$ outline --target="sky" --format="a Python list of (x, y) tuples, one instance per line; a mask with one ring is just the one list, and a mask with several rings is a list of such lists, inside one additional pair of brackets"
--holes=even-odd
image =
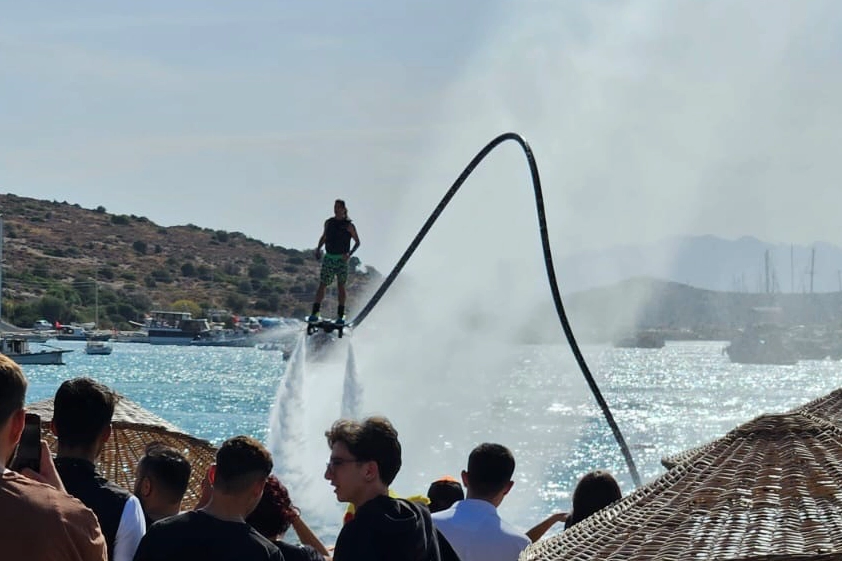
[[(315, 245), (335, 198), (345, 198), (362, 240), (360, 259), (383, 270), (391, 267), (463, 167), (493, 137), (508, 130), (522, 134), (532, 147), (541, 173), (554, 252), (561, 255), (618, 244), (645, 243), (676, 235), (712, 234), (732, 239), (746, 234), (782, 243), (840, 242), (842, 105), (842, 4), (834, 1), (757, 2), (489, 0), (402, 2), (223, 2), (208, 0), (121, 2), (92, 1), (23, 3), (0, 0), (0, 191), (145, 217), (165, 226), (184, 224), (235, 231), (285, 247), (307, 248)], [(454, 201), (432, 252), (494, 244), (503, 253), (539, 247), (531, 185), (523, 157), (514, 144), (499, 148), (477, 170)]]

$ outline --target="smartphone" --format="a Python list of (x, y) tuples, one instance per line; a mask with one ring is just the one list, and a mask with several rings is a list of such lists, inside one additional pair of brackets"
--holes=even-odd
[(32, 413), (27, 413), (25, 419), (25, 426), (14, 458), (10, 467), (14, 471), (21, 472), (27, 467), (36, 472), (40, 472), (41, 452), (41, 420), (39, 415)]

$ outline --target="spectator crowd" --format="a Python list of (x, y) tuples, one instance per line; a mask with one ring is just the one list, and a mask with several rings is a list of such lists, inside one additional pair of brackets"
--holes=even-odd
[[(150, 442), (136, 465), (134, 489), (124, 489), (97, 473), (96, 463), (111, 435), (111, 422), (119, 395), (89, 377), (63, 381), (55, 395), (51, 429), (56, 439), (55, 457), (42, 439), (39, 468), (11, 469), (24, 431), (27, 379), (15, 361), (0, 355), (0, 559), (60, 561), (156, 561), (195, 560), (352, 561), (515, 561), (523, 550), (560, 522), (570, 527), (620, 498), (620, 489), (611, 474), (601, 470), (586, 474), (575, 488), (571, 513), (555, 513), (525, 532), (499, 517), (498, 508), (512, 489), (516, 462), (511, 450), (499, 443), (480, 443), (470, 453), (460, 479), (446, 476), (431, 483), (425, 496), (397, 498), (389, 488), (402, 467), (402, 452), (397, 430), (387, 418), (339, 419), (325, 432), (329, 454), (324, 477), (333, 488), (338, 501), (350, 504), (334, 545), (327, 548), (305, 522), (286, 488), (273, 473), (273, 458), (264, 446), (249, 436), (234, 436), (220, 444), (214, 463), (205, 475), (201, 497), (193, 509), (183, 510), (182, 503), (191, 475), (191, 464), (181, 451), (157, 442)], [(285, 539), (291, 528), (297, 543)]]

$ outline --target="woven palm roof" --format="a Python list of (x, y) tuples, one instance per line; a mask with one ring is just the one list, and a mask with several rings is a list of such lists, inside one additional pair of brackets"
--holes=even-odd
[(558, 559), (573, 560), (635, 560), (738, 559), (775, 558), (770, 556), (810, 555), (805, 559), (836, 559), (818, 556), (842, 551), (842, 430), (823, 420), (803, 414), (790, 412), (759, 417), (729, 432), (725, 437), (696, 450), (696, 455), (677, 465), (661, 477), (562, 533), (531, 545), (520, 557), (525, 561)]
[[(97, 470), (109, 480), (131, 491), (134, 487), (136, 465), (148, 444), (154, 442), (160, 442), (178, 450), (186, 456), (192, 467), (189, 485), (183, 501), (183, 508), (190, 508), (195, 504), (201, 494), (201, 482), (211, 464), (215, 461), (215, 449), (208, 441), (196, 438), (126, 398), (121, 397), (117, 403), (112, 421), (112, 434), (97, 462)], [(42, 420), (42, 436), (56, 453), (56, 440), (50, 429), (50, 424), (53, 414), (53, 398), (27, 405), (27, 411), (39, 414)]]
[[(842, 388), (841, 388), (791, 410), (790, 413), (799, 413), (816, 417), (823, 419), (842, 429)], [(706, 443), (701, 445), (670, 456), (662, 457), (661, 464), (668, 469), (674, 468), (677, 464), (690, 461), (715, 443)]]
[(838, 427), (842, 427), (842, 389), (838, 389), (826, 395), (794, 409), (793, 412), (799, 412), (811, 415), (827, 420)]

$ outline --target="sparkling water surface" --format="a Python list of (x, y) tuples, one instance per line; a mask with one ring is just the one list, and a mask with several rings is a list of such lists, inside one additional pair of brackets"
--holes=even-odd
[[(355, 350), (363, 412), (389, 415), (400, 433), (405, 462), (393, 488), (401, 495), (424, 494), (430, 481), (444, 474), (458, 476), (473, 445), (483, 441), (496, 441), (511, 447), (517, 460), (516, 484), (500, 508), (503, 516), (525, 529), (553, 511), (569, 509), (572, 490), (581, 474), (594, 469), (607, 469), (616, 475), (625, 494), (634, 486), (616, 442), (566, 345), (518, 346), (499, 350), (501, 368), (471, 372), (444, 380), (432, 373), (427, 380), (407, 380), (366, 367), (366, 350), (359, 344)], [(328, 450), (322, 433), (341, 412), (345, 360), (310, 366), (304, 373), (301, 405), (295, 410), (273, 407), (286, 367), (280, 353), (248, 348), (207, 348), (115, 343), (112, 356), (86, 356), (81, 342), (62, 342), (59, 346), (76, 350), (65, 356), (66, 366), (23, 366), (30, 383), (27, 400), (31, 402), (51, 397), (62, 380), (80, 375), (93, 377), (186, 431), (217, 444), (231, 436), (245, 433), (267, 442), (271, 416), (276, 410), (303, 420), (303, 444), (284, 448), (292, 457), (275, 463), (307, 474), (289, 490), (313, 527), (328, 542), (335, 538), (342, 509), (322, 475)], [(728, 362), (721, 342), (670, 342), (662, 349), (618, 349), (601, 346), (583, 347), (583, 352), (629, 446), (643, 481), (648, 482), (664, 472), (660, 459), (711, 440), (762, 413), (786, 411), (840, 387), (841, 363), (829, 361), (803, 361), (793, 366), (739, 365)]]

